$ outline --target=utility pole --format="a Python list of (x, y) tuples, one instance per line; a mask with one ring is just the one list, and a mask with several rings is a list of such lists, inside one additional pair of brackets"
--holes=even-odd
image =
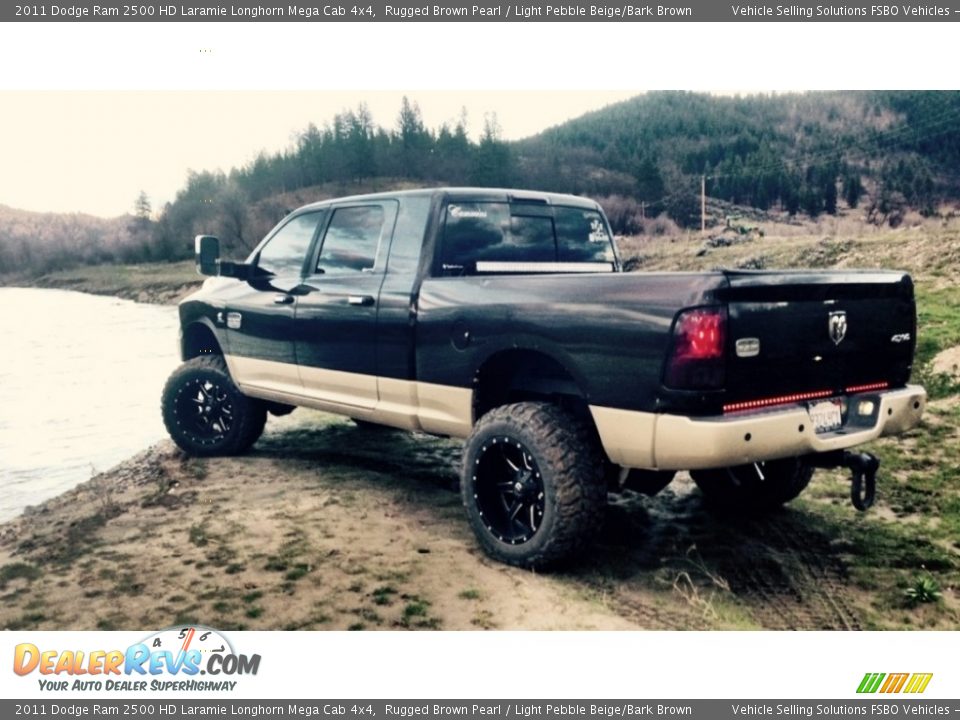
[(701, 235), (705, 234), (706, 211), (705, 210), (705, 186), (706, 176), (702, 174), (701, 179)]

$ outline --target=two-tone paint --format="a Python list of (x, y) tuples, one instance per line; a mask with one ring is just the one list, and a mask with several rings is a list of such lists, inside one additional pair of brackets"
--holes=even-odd
[[(249, 395), (281, 403), (314, 407), (404, 428), (465, 437), (480, 414), (498, 404), (531, 395), (572, 399), (589, 409), (609, 459), (624, 466), (672, 469), (711, 467), (846, 447), (917, 423), (926, 398), (921, 388), (907, 388), (916, 336), (913, 288), (909, 276), (894, 272), (798, 272), (621, 273), (561, 274), (442, 276), (436, 261), (447, 204), (484, 201), (537, 204), (547, 214), (554, 205), (599, 210), (597, 203), (577, 197), (503, 190), (439, 189), (362, 196), (314, 204), (287, 216), (246, 261), (256, 267), (259, 250), (284, 224), (305, 213), (324, 214), (299, 273), (252, 280), (213, 278), (180, 305), (184, 359), (205, 351), (223, 352), (236, 383)], [(698, 307), (722, 307), (726, 315), (724, 387), (710, 391), (671, 390), (663, 380), (679, 310)], [(372, 270), (347, 276), (312, 274), (328, 218), (337, 208), (373, 204), (382, 205), (387, 217)], [(819, 436), (802, 419), (806, 408), (793, 404), (747, 413), (724, 413), (724, 407), (759, 398), (815, 391), (843, 397), (853, 388), (882, 386), (890, 393), (874, 392), (878, 413), (872, 425)], [(846, 333), (840, 344), (830, 337), (829, 314), (843, 313)]]

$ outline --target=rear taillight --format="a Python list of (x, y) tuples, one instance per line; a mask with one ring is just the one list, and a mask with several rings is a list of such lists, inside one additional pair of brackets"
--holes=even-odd
[(697, 390), (722, 388), (725, 380), (725, 365), (726, 309), (721, 307), (708, 307), (686, 310), (680, 313), (675, 320), (670, 354), (665, 368), (664, 381), (667, 388)]

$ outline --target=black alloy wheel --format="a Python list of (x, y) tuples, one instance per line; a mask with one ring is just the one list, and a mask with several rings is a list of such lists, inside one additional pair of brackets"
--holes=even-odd
[(545, 510), (545, 490), (540, 470), (530, 451), (520, 442), (501, 434), (492, 438), (481, 446), (473, 471), (474, 497), (478, 513), (489, 532), (502, 542), (514, 545), (527, 542), (536, 534), (542, 524)]
[(207, 378), (195, 377), (184, 383), (177, 392), (175, 402), (177, 406), (175, 412), (183, 427), (183, 432), (187, 434), (193, 442), (203, 445), (213, 445), (222, 442), (236, 422), (234, 405), (226, 388), (220, 383)]
[(232, 379), (222, 356), (200, 356), (184, 362), (169, 378), (163, 390), (161, 401), (164, 424), (175, 443), (188, 454), (198, 456), (231, 455), (245, 452), (263, 433), (267, 412), (265, 403), (243, 395)]
[(573, 557), (594, 538), (601, 524), (606, 500), (602, 455), (591, 427), (580, 417), (548, 402), (521, 402), (493, 409), (481, 418), (466, 442), (461, 473), (461, 496), (468, 519), (482, 549), (492, 558), (513, 565), (537, 569), (553, 566)]

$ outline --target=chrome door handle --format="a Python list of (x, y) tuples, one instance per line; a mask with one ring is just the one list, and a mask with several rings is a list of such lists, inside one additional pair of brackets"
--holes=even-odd
[(287, 304), (291, 304), (294, 302), (294, 298), (292, 295), (284, 293), (279, 293), (274, 296), (273, 304), (279, 304), (283, 305)]
[(375, 302), (374, 297), (369, 295), (350, 295), (348, 298), (348, 304), (356, 306), (373, 306)]

